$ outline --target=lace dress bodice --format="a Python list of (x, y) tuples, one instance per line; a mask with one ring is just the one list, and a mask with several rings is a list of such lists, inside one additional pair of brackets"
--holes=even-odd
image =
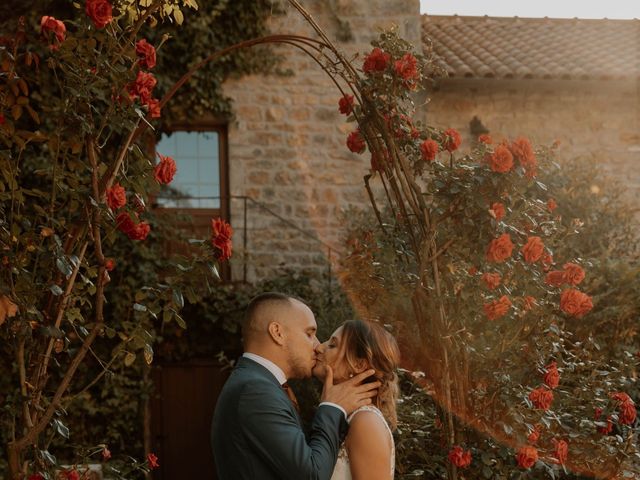
[[(340, 448), (336, 465), (332, 475), (331, 480), (351, 480), (352, 478), (348, 454), (344, 442), (343, 443)], [(350, 423), (354, 416), (360, 412), (365, 411), (373, 412), (383, 420), (389, 434), (392, 449), (391, 454), (391, 462), (390, 479), (393, 479), (394, 475), (395, 459), (395, 447), (392, 433), (383, 415), (379, 409), (373, 406), (363, 406), (356, 410), (348, 417), (347, 421)]]

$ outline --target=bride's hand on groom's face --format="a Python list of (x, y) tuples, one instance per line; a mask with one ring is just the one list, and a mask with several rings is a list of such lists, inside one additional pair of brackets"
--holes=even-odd
[(321, 402), (328, 402), (336, 404), (344, 408), (348, 415), (358, 408), (365, 405), (371, 404), (372, 398), (376, 396), (381, 383), (378, 381), (367, 383), (362, 383), (376, 372), (371, 368), (341, 383), (333, 385), (333, 372), (330, 366), (326, 366), (326, 376), (321, 398)]

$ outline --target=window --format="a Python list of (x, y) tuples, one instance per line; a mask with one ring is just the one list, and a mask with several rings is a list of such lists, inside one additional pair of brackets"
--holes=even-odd
[(177, 167), (176, 175), (169, 186), (164, 186), (156, 200), (158, 206), (164, 208), (177, 208), (191, 210), (224, 210), (226, 187), (224, 180), (226, 169), (226, 163), (224, 159), (224, 131), (220, 129), (177, 130), (162, 134), (160, 141), (156, 144), (156, 152), (166, 156), (170, 156), (175, 160)]

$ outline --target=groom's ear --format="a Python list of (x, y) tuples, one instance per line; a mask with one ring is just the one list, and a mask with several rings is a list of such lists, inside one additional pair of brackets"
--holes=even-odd
[(283, 346), (285, 342), (285, 337), (282, 325), (279, 323), (274, 321), (269, 323), (268, 328), (268, 332), (273, 341), (278, 345)]

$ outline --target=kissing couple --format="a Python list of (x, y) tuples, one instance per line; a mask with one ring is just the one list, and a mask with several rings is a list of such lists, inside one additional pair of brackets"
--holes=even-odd
[[(377, 323), (357, 320), (348, 321), (338, 328), (326, 342), (320, 343), (316, 337), (317, 325), (313, 312), (303, 301), (287, 295), (269, 292), (261, 294), (251, 300), (247, 308), (242, 329), (244, 352), (224, 386), (216, 404), (212, 427), (212, 445), (219, 480), (345, 480), (349, 479), (390, 480), (394, 477), (395, 450), (392, 432), (396, 425), (397, 368), (399, 359), (398, 346), (393, 336)], [(291, 379), (309, 378), (313, 375), (324, 382), (320, 401), (307, 438), (303, 432), (296, 399), (287, 382)]]

